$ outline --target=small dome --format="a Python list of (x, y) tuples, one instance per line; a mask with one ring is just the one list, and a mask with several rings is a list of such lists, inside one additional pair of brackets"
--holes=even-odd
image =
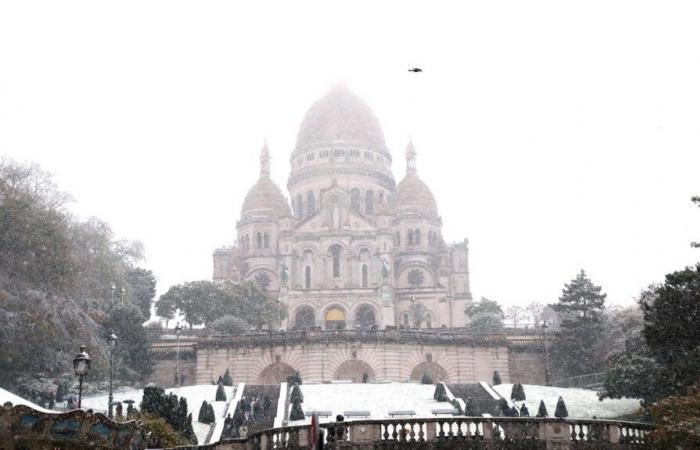
[(263, 216), (273, 220), (278, 218), (291, 216), (291, 209), (287, 200), (278, 186), (270, 179), (270, 159), (269, 152), (266, 142), (260, 155), (260, 177), (248, 192), (244, 200), (241, 211), (241, 218), (243, 222), (255, 216)]
[(409, 141), (406, 151), (406, 175), (403, 180), (399, 183), (394, 193), (391, 198), (391, 205), (393, 212), (396, 217), (416, 216), (424, 216), (437, 219), (438, 215), (437, 204), (434, 196), (432, 192), (425, 182), (417, 175), (416, 164), (416, 152), (413, 143)]
[(377, 117), (365, 101), (351, 91), (345, 85), (340, 84), (314, 103), (307, 112), (301, 124), (298, 132), (295, 153), (308, 149), (320, 147), (331, 147), (335, 144), (351, 145), (383, 152), (388, 155), (383, 131)]

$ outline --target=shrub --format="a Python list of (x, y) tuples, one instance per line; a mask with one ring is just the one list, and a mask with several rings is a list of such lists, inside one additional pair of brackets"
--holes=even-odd
[(297, 398), (296, 401), (293, 402), (292, 407), (289, 418), (293, 421), (296, 420), (303, 420), (306, 418), (305, 417), (301, 404)]
[(206, 400), (205, 399), (200, 407), (200, 408), (197, 421), (202, 423), (212, 423), (210, 422), (209, 422), (208, 411), (208, 404)]
[(700, 448), (700, 383), (689, 389), (687, 395), (681, 395), (668, 397), (654, 404), (651, 408), (652, 414), (656, 420), (656, 428), (646, 436), (648, 440), (654, 448)]
[(448, 400), (444, 384), (442, 383), (437, 383), (434, 392), (434, 399), (440, 402), (444, 402)]
[(462, 414), (463, 412), (460, 404), (457, 398), (454, 398), (451, 403), (453, 407), (457, 410), (459, 414)]
[(433, 384), (433, 381), (431, 375), (426, 372), (424, 372), (424, 373), (421, 380), (421, 384)]
[(564, 418), (568, 417), (568, 411), (564, 402), (563, 398), (560, 396), (557, 402), (555, 411), (554, 416), (558, 418)]
[(536, 418), (537, 417), (544, 418), (549, 417), (548, 412), (543, 400), (541, 400), (539, 406), (537, 414)]
[(517, 383), (513, 384), (510, 397), (512, 401), (523, 401), (526, 399), (524, 389), (522, 385), (523, 384)]
[(224, 315), (212, 321), (207, 327), (221, 334), (240, 334), (250, 330), (250, 325), (244, 319), (231, 315)]
[(495, 385), (499, 385), (502, 383), (501, 378), (501, 377), (498, 371), (496, 369), (493, 374), (493, 380), (492, 384)]
[(510, 408), (506, 399), (504, 398), (500, 398), (498, 404), (500, 412), (502, 416), (507, 417), (510, 415)]
[(227, 399), (223, 383), (219, 383), (217, 388), (215, 400), (218, 401), (226, 401)]
[(530, 416), (529, 411), (524, 402), (523, 403), (520, 409), (520, 416), (523, 417), (528, 417)]
[(468, 416), (481, 416), (478, 406), (476, 402), (472, 397), (468, 398), (465, 407), (465, 415)]
[(299, 403), (303, 403), (304, 399), (303, 398), (303, 394), (299, 386), (295, 384), (292, 388), (290, 396), (290, 402), (295, 403), (293, 402), (298, 401)]
[(223, 384), (226, 386), (233, 386), (233, 382), (232, 377), (230, 373), (230, 370), (227, 368), (223, 376)]

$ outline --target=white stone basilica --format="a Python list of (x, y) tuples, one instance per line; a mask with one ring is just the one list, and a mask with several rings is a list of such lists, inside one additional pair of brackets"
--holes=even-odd
[(287, 307), (289, 318), (281, 325), (289, 329), (319, 326), (326, 328), (361, 328), (394, 326), (428, 328), (465, 326), (465, 309), (471, 300), (467, 241), (447, 245), (442, 236), (441, 221), (433, 194), (417, 173), (415, 148), (410, 141), (406, 150), (406, 176), (397, 186), (391, 170), (392, 157), (386, 145), (382, 128), (374, 113), (363, 100), (341, 85), (331, 90), (308, 110), (298, 131), (296, 146), (290, 157), (291, 169), (287, 185), (292, 205), (270, 177), (270, 160), (267, 146), (263, 147), (260, 157), (260, 177), (244, 198), (235, 246), (215, 250), (213, 257), (213, 281), (253, 280), (265, 287)]

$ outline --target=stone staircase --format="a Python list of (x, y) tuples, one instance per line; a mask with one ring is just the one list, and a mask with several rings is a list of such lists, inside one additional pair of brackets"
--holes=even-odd
[(493, 416), (500, 416), (500, 410), (498, 406), (498, 400), (492, 397), (481, 384), (475, 383), (470, 384), (448, 384), (447, 386), (454, 396), (462, 399), (466, 403), (469, 398), (473, 399), (476, 403), (481, 414), (490, 414)]

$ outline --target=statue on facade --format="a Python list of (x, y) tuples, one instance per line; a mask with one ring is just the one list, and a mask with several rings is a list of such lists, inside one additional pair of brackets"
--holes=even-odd
[(289, 277), (289, 273), (288, 268), (284, 261), (282, 261), (280, 267), (280, 275), (283, 286), (287, 286), (288, 279)]
[(383, 256), (381, 260), (382, 266), (382, 279), (384, 283), (387, 283), (389, 279), (390, 275), (390, 266), (388, 260), (384, 257)]

